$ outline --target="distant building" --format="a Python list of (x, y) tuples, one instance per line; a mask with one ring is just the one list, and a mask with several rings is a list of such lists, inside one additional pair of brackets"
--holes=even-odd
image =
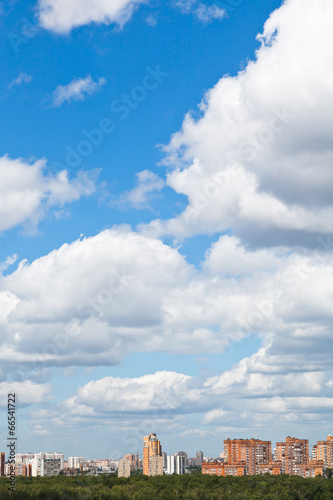
[(273, 460), (266, 464), (259, 464), (258, 467), (258, 472), (259, 474), (263, 474), (268, 473), (272, 475), (280, 475), (282, 472), (282, 462)]
[(16, 464), (20, 464), (21, 463), (26, 464), (31, 460), (33, 459), (35, 455), (34, 454), (30, 452), (25, 452), (27, 453), (16, 453), (15, 456), (15, 462)]
[(120, 459), (118, 463), (118, 477), (130, 477), (131, 469), (131, 461), (126, 459)]
[(139, 455), (132, 454), (128, 454), (123, 457), (124, 460), (130, 460), (131, 470), (137, 470), (137, 469), (139, 465)]
[(190, 457), (186, 459), (186, 466), (195, 466), (196, 464), (196, 458), (194, 457)]
[(165, 472), (167, 468), (167, 454), (164, 452), (162, 452), (163, 462), (163, 468)]
[[(155, 433), (153, 433), (144, 437), (143, 444), (143, 474), (148, 476), (153, 475), (157, 475), (155, 473), (157, 465), (156, 461), (151, 462), (151, 459), (155, 457), (161, 457), (162, 471), (163, 475), (163, 465), (162, 448), (160, 442), (157, 438)], [(157, 469), (160, 470), (160, 468)]]
[(154, 476), (163, 475), (163, 457), (161, 456), (155, 455), (150, 457), (149, 462), (149, 476)]
[(5, 474), (5, 454), (6, 453), (2, 452), (0, 454), (0, 477), (3, 477)]
[(321, 461), (310, 460), (309, 463), (305, 464), (299, 465), (299, 475), (303, 477), (304, 478), (313, 478), (317, 476), (321, 476), (323, 475), (324, 463), (325, 462)]
[(186, 468), (186, 460), (185, 455), (175, 454), (173, 455), (168, 455), (167, 458), (167, 471), (166, 469), (167, 474), (185, 474)]
[(81, 464), (82, 464), (85, 462), (85, 458), (83, 457), (68, 457), (68, 468), (72, 468), (79, 469)]
[(63, 467), (65, 468), (61, 470), (62, 475), (71, 476), (75, 476), (79, 474), (79, 472), (77, 468), (75, 468)]
[(204, 455), (202, 451), (197, 451), (196, 454), (196, 460), (195, 465), (197, 466), (201, 466), (201, 465), (203, 461), (203, 457)]
[(318, 441), (316, 445), (313, 447), (312, 454), (312, 459), (315, 461), (323, 461), (324, 465), (324, 468), (333, 468), (333, 437), (331, 434), (327, 436), (327, 441)]
[(50, 476), (54, 476), (59, 474), (60, 470), (62, 470), (61, 463), (61, 458), (47, 458), (41, 457), (39, 458), (34, 458), (32, 462), (32, 476), (39, 476), (43, 477)]
[(272, 460), (271, 449), (271, 441), (264, 441), (252, 438), (250, 439), (228, 439), (224, 441), (224, 461), (229, 464), (244, 462), (246, 463), (247, 470), (247, 474), (254, 475), (259, 473), (259, 465), (267, 465)]
[(304, 439), (292, 438), (288, 436), (285, 442), (279, 442), (276, 444), (277, 452), (277, 460), (282, 462), (282, 473), (292, 475), (301, 475), (301, 465), (307, 465), (309, 462), (309, 447), (308, 440)]

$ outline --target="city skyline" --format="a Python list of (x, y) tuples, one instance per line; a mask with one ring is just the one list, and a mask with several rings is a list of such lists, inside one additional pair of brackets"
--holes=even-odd
[[(0, 449), (5, 449), (8, 436), (17, 438), (17, 449), (60, 449), (69, 456), (122, 456), (142, 449), (142, 437), (155, 432), (165, 451), (186, 450), (193, 455), (200, 449), (208, 456), (218, 453), (216, 443), (238, 434), (278, 442), (286, 436), (305, 436), (312, 445), (331, 432), (333, 401), (333, 308), (333, 199), (333, 129), (332, 0), (189, 0), (121, 0), (117, 3), (95, 0), (65, 2), (58, 0), (0, 2), (1, 50), (4, 74), (0, 82), (0, 397), (2, 414)], [(7, 394), (15, 395), (15, 417), (9, 414)]]
[(272, 442), (254, 438), (237, 438), (224, 440), (223, 453), (218, 457), (206, 457), (202, 451), (197, 451), (194, 457), (189, 457), (186, 451), (169, 454), (162, 452), (162, 445), (155, 432), (143, 437), (143, 452), (141, 460), (139, 454), (129, 454), (112, 459), (92, 459), (81, 456), (71, 456), (66, 459), (62, 452), (16, 453), (14, 457), (10, 454), (10, 460), (5, 461), (5, 453), (1, 453), (1, 476), (24, 476), (53, 476), (62, 474), (71, 476), (86, 473), (90, 475), (105, 474), (115, 474), (119, 477), (128, 477), (140, 470), (144, 476), (170, 475), (174, 474), (181, 475), (191, 472), (191, 466), (200, 466), (202, 475), (233, 476), (251, 476), (264, 474), (298, 476), (305, 478), (320, 476), (331, 477), (333, 469), (333, 435), (329, 434), (325, 440), (320, 440), (310, 449), (308, 439), (287, 436), (284, 441), (277, 442), (276, 447), (272, 448)]
[[(282, 443), (281, 439), (285, 436), (281, 436), (280, 440), (275, 442), (270, 439), (262, 440), (262, 436), (241, 437), (237, 436), (232, 437), (221, 437), (221, 450), (215, 450), (216, 454), (208, 454), (192, 445), (191, 450), (197, 449), (195, 452), (186, 452), (188, 457), (197, 458), (202, 452), (202, 458), (206, 457), (217, 458), (221, 453), (225, 454), (226, 442), (231, 441), (253, 440), (271, 444), (270, 453), (277, 447), (275, 446)], [(50, 449), (46, 452), (26, 450), (16, 452), (17, 455), (35, 454), (42, 453), (61, 453), (67, 461), (71, 458), (89, 460), (106, 460), (123, 459), (130, 456), (137, 456), (143, 461), (144, 454), (142, 447), (135, 452), (133, 450), (118, 456), (113, 455), (109, 457), (94, 457), (83, 454), (79, 455), (72, 454), (68, 455), (65, 454), (61, 451), (50, 451)], [(144, 444), (143, 449), (145, 448), (145, 442), (147, 442), (146, 446), (149, 446), (148, 443), (147, 438), (153, 437), (157, 444), (155, 445), (153, 454), (161, 454), (165, 446), (167, 450), (166, 455), (173, 455), (179, 453), (185, 453), (182, 451), (168, 448), (168, 443), (162, 445), (161, 441), (157, 438), (156, 433), (150, 433), (150, 436), (142, 436)], [(308, 437), (304, 436), (303, 437), (297, 436), (291, 438), (309, 442), (308, 445), (309, 456), (311, 456), (313, 449), (319, 444), (327, 441), (318, 439), (312, 443), (309, 441)], [(329, 433), (325, 438), (327, 437), (333, 441), (333, 434)], [(286, 439), (291, 437), (290, 433), (286, 437)]]

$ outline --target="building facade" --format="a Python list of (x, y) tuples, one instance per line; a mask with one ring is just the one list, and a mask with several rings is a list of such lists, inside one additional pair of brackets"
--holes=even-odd
[(163, 475), (164, 472), (163, 467), (163, 456), (155, 455), (150, 457), (149, 462), (149, 476), (154, 476)]
[(228, 439), (224, 441), (224, 460), (227, 464), (231, 464), (245, 462), (246, 466), (246, 473), (250, 475), (255, 475), (259, 473), (259, 465), (268, 465), (272, 459), (271, 448), (271, 442), (252, 438), (253, 439)]
[(154, 457), (161, 457), (162, 461), (162, 475), (163, 473), (163, 465), (162, 448), (160, 442), (157, 438), (155, 433), (151, 433), (150, 435), (144, 437), (143, 442), (143, 474), (148, 476), (153, 475), (157, 475), (151, 472), (156, 470), (156, 461), (153, 462), (153, 468), (151, 460)]
[(184, 454), (181, 454), (177, 453), (179, 454), (169, 455), (167, 457), (167, 468), (166, 473), (169, 474), (176, 474), (180, 475), (185, 474), (186, 470), (186, 458)]
[(80, 465), (84, 463), (85, 463), (85, 457), (68, 457), (68, 468), (72, 468), (76, 469), (80, 468)]
[(4, 452), (0, 452), (0, 477), (3, 477), (5, 474), (5, 454)]
[(131, 469), (131, 461), (126, 459), (120, 459), (118, 463), (118, 477), (130, 477)]
[(324, 468), (333, 468), (333, 435), (328, 435), (326, 441), (318, 441), (316, 445), (313, 447), (312, 458), (315, 461), (322, 461), (324, 464)]
[(323, 475), (324, 463), (325, 462), (321, 461), (310, 460), (308, 464), (303, 464), (299, 466), (299, 475), (303, 477), (304, 478), (313, 478), (317, 476), (321, 476)]
[(197, 451), (196, 454), (195, 461), (195, 465), (197, 466), (201, 466), (201, 465), (203, 461), (203, 457), (204, 455), (202, 451)]
[(278, 461), (282, 462), (282, 473), (292, 475), (301, 475), (301, 470), (300, 466), (309, 464), (309, 445), (307, 439), (300, 439), (288, 436), (285, 442), (280, 442), (276, 444), (277, 456)]
[(135, 454), (128, 454), (123, 457), (124, 460), (130, 460), (131, 470), (137, 470), (137, 469), (139, 466), (139, 455)]

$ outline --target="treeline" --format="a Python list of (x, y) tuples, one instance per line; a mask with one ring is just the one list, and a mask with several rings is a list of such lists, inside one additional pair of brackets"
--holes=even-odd
[(313, 479), (304, 479), (300, 477), (276, 476), (265, 475), (261, 476), (231, 477), (203, 476), (198, 474), (179, 476), (159, 476), (155, 477), (135, 476), (126, 479), (107, 475), (97, 476), (84, 476), (70, 477), (64, 476), (32, 478), (16, 477), (16, 490), (13, 494), (8, 492), (9, 480), (5, 478), (0, 478), (0, 500), (28, 500), (32, 499), (55, 500), (107, 500), (111, 499), (118, 500), (259, 500), (333, 500), (333, 479), (327, 479), (320, 477)]

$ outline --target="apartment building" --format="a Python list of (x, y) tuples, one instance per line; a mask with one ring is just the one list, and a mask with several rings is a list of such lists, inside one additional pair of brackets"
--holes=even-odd
[(130, 477), (131, 469), (131, 461), (127, 459), (120, 459), (118, 463), (118, 477)]
[(282, 462), (274, 460), (273, 460), (266, 464), (259, 464), (258, 467), (258, 473), (260, 474), (264, 474), (268, 473), (272, 475), (280, 475), (282, 472)]
[(15, 465), (7, 463), (6, 465), (5, 463), (5, 475), (8, 476), (12, 475), (19, 476), (32, 476), (32, 465), (30, 464), (17, 463)]
[(214, 460), (209, 462), (202, 462), (202, 474), (211, 475), (216, 475), (224, 477), (227, 476), (241, 476), (248, 475), (248, 469), (247, 465), (245, 461), (234, 462), (229, 464), (221, 461)]
[(5, 474), (5, 454), (6, 453), (2, 452), (0, 454), (0, 477), (3, 477)]
[(301, 465), (307, 465), (309, 462), (309, 445), (307, 439), (300, 439), (288, 436), (285, 442), (280, 442), (276, 444), (276, 455), (278, 461), (282, 462), (282, 467), (281, 469), (283, 474), (296, 475), (301, 475)]
[(202, 451), (198, 451), (196, 452), (195, 465), (197, 466), (201, 466), (201, 465), (203, 461), (203, 457), (204, 455)]
[(68, 457), (68, 468), (80, 468), (81, 464), (85, 463), (85, 457)]
[(318, 475), (322, 476), (323, 475), (324, 463), (325, 462), (321, 461), (310, 460), (308, 464), (303, 464), (299, 466), (299, 475), (304, 478), (313, 478), (317, 476)]
[(160, 442), (157, 438), (155, 433), (151, 433), (150, 435), (144, 437), (143, 442), (143, 474), (148, 476), (153, 475), (158, 475), (155, 474), (156, 470), (160, 470), (159, 461), (153, 460), (152, 462), (152, 458), (157, 457), (161, 457), (162, 470), (161, 474), (163, 474), (163, 463), (162, 448)]
[(27, 453), (16, 453), (15, 456), (15, 463), (18, 464), (26, 464), (31, 460), (33, 459), (35, 455), (34, 454), (30, 452), (25, 452)]
[(41, 476), (41, 477), (58, 475), (62, 467), (61, 458), (46, 458), (44, 454), (39, 454), (31, 461), (32, 471), (32, 476)]
[(246, 467), (248, 475), (254, 475), (259, 473), (259, 465), (269, 464), (272, 459), (271, 448), (271, 441), (264, 441), (252, 438), (250, 439), (233, 439), (235, 440), (228, 439), (224, 441), (224, 459), (226, 463), (231, 464), (242, 462), (246, 462)]
[(186, 458), (185, 454), (180, 454), (181, 452), (176, 454), (167, 456), (167, 468), (166, 473), (169, 474), (185, 474), (186, 470)]
[(138, 468), (139, 464), (139, 455), (135, 454), (128, 454), (123, 457), (124, 460), (130, 460), (131, 470), (135, 470)]
[(155, 455), (150, 457), (149, 462), (149, 476), (154, 476), (163, 475), (164, 470), (163, 469), (163, 456)]
[(209, 462), (202, 462), (202, 474), (207, 475), (212, 475), (225, 476), (225, 470), (224, 465), (222, 462), (216, 461), (213, 461)]
[(327, 436), (327, 441), (318, 441), (316, 445), (314, 445), (312, 452), (312, 459), (315, 461), (322, 461), (324, 464), (324, 468), (333, 468), (333, 437), (331, 434)]

